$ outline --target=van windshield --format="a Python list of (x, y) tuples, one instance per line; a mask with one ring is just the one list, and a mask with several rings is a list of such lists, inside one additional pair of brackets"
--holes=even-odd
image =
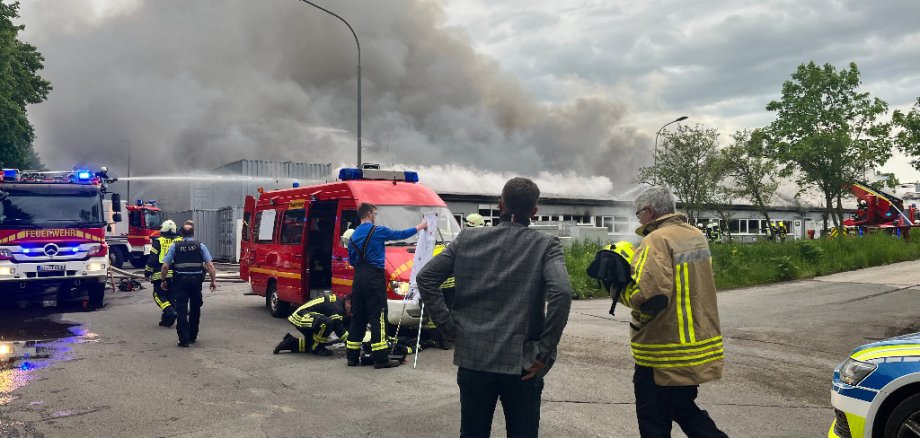
[[(461, 229), (455, 218), (446, 207), (426, 206), (387, 206), (377, 206), (377, 216), (375, 221), (376, 225), (382, 225), (394, 230), (402, 230), (415, 227), (421, 221), (425, 213), (434, 212), (438, 213), (438, 229), (435, 235), (437, 242), (444, 243), (454, 240), (459, 233)], [(417, 242), (418, 234), (404, 240), (387, 242), (387, 245), (413, 245)]]

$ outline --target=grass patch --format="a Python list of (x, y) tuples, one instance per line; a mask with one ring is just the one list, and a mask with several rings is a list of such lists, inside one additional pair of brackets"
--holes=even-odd
[[(810, 278), (817, 276), (911, 260), (920, 259), (920, 238), (907, 241), (882, 234), (876, 234), (858, 238), (847, 238), (791, 241), (783, 243), (774, 242), (711, 244), (714, 272), (717, 289), (726, 289), (759, 285), (776, 282)], [(599, 289), (596, 281), (587, 276), (585, 270), (601, 246), (594, 243), (576, 243), (566, 249), (566, 262), (576, 299), (604, 296), (608, 293)]]

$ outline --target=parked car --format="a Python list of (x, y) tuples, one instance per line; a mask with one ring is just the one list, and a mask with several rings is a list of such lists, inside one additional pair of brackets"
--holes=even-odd
[(835, 368), (831, 401), (837, 416), (828, 433), (828, 437), (853, 438), (881, 437), (885, 438), (920, 437), (920, 333), (914, 333), (860, 346), (853, 351), (848, 358)]

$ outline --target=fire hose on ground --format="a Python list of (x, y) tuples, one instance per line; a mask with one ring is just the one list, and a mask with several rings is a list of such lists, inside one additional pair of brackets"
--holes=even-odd
[[(142, 274), (134, 273), (118, 268), (110, 266), (109, 275), (109, 281), (113, 290), (116, 290), (115, 279), (116, 277), (121, 278), (126, 278), (132, 280), (144, 281), (146, 277)], [(217, 282), (226, 283), (243, 283), (243, 281), (235, 276), (219, 275), (215, 278)]]

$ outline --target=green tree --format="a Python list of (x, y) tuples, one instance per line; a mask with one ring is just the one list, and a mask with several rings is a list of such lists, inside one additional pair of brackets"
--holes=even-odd
[[(889, 134), (890, 124), (879, 121), (887, 112), (887, 103), (860, 91), (860, 73), (855, 63), (850, 63), (849, 68), (838, 71), (828, 63), (822, 67), (810, 62), (799, 66), (782, 88), (782, 98), (767, 105), (766, 110), (777, 112), (777, 118), (769, 127), (770, 140), (769, 154), (782, 164), (782, 176), (794, 175), (801, 187), (816, 186), (824, 196), (826, 205), (835, 226), (839, 227), (843, 219), (842, 199), (851, 183), (864, 179), (865, 172), (885, 162), (891, 155)], [(824, 228), (829, 227), (825, 219)]]
[(19, 41), (18, 34), (25, 26), (12, 23), (18, 16), (19, 3), (5, 4), (0, 1), (0, 167), (40, 167), (41, 165), (32, 147), (34, 136), (34, 130), (27, 117), (26, 106), (44, 101), (51, 89), (51, 84), (36, 73), (43, 68), (44, 57), (30, 44)]
[(733, 143), (720, 151), (722, 162), (725, 168), (725, 175), (733, 180), (726, 187), (729, 193), (736, 197), (748, 199), (764, 218), (770, 224), (769, 210), (775, 196), (778, 185), (779, 167), (775, 161), (765, 156), (765, 140), (762, 131), (756, 130), (752, 132), (744, 130), (736, 132), (733, 136)]
[(896, 127), (900, 128), (899, 132), (895, 135), (894, 140), (899, 149), (907, 155), (912, 157), (911, 164), (915, 169), (920, 170), (920, 96), (917, 101), (908, 113), (903, 113), (899, 110), (894, 111), (892, 119)]
[(695, 223), (702, 209), (711, 202), (720, 179), (714, 167), (718, 165), (718, 131), (714, 129), (706, 129), (697, 123), (696, 127), (679, 126), (676, 132), (667, 131), (663, 133), (663, 148), (658, 151), (656, 158), (656, 165), (639, 169), (638, 181), (653, 184), (657, 183), (669, 186), (686, 211), (691, 223)]

